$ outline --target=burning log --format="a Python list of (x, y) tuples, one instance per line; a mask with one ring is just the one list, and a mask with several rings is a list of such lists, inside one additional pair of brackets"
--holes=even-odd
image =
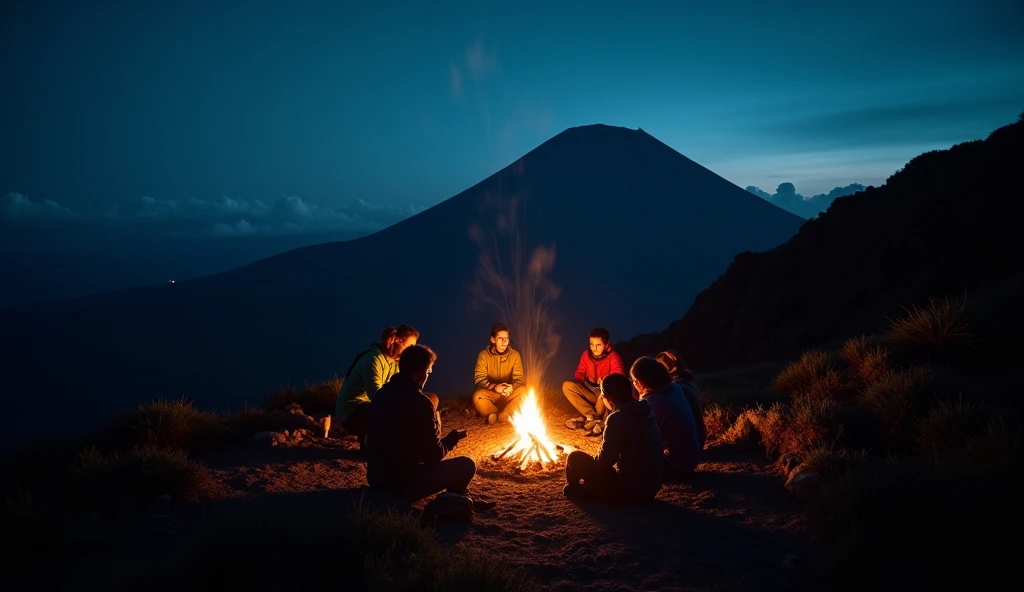
[(532, 455), (538, 449), (538, 445), (535, 441), (527, 451), (523, 458), (522, 462), (520, 466), (520, 470), (524, 470), (528, 465)]
[(517, 437), (504, 451), (496, 455), (492, 455), (492, 460), (500, 460), (504, 457), (517, 446), (521, 439), (521, 438)]
[(546, 446), (544, 446), (536, 436), (531, 433), (529, 435), (535, 446), (539, 452), (538, 459), (543, 463), (544, 459), (553, 464), (555, 461), (552, 457)]

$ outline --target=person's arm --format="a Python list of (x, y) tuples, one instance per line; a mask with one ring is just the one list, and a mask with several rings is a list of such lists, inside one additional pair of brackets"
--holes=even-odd
[(610, 363), (611, 373), (618, 373), (626, 375), (623, 362), (621, 357), (617, 352), (613, 350), (610, 355)]
[(487, 365), (486, 352), (481, 352), (478, 356), (475, 368), (474, 377), (474, 384), (476, 389), (492, 389), (494, 385), (489, 379), (487, 371)]
[(383, 361), (380, 356), (373, 355), (369, 363), (363, 366), (363, 381), (367, 394), (368, 398), (372, 399), (377, 392), (385, 384), (385, 370)]
[(623, 419), (620, 414), (616, 413), (609, 416), (603, 434), (603, 439), (601, 449), (595, 458), (603, 467), (612, 468), (616, 464), (622, 452), (624, 443), (622, 434), (623, 430), (623, 426), (619, 426), (620, 420)]
[(574, 374), (574, 380), (581, 383), (586, 383), (586, 363), (587, 353), (588, 352), (584, 351), (581, 357), (576, 370)]
[(512, 387), (517, 388), (525, 383), (524, 369), (520, 354), (517, 350), (513, 361), (512, 378)]
[(404, 441), (408, 443), (408, 448), (417, 460), (429, 465), (436, 464), (446, 456), (455, 445), (456, 438), (440, 438), (440, 426), (436, 415), (429, 400), (425, 399), (421, 402), (417, 402), (414, 408), (409, 410), (410, 415), (406, 433), (403, 437)]

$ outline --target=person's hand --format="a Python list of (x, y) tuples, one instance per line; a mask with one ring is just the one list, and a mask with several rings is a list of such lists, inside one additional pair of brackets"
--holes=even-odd
[(455, 429), (451, 429), (448, 433), (443, 439), (443, 442), (446, 448), (453, 449), (460, 440), (465, 436), (465, 432)]

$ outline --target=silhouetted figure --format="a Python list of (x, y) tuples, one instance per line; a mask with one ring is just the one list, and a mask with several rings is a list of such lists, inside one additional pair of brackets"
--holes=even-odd
[(607, 376), (600, 385), (610, 411), (606, 421), (601, 449), (595, 458), (580, 450), (572, 451), (567, 458), (565, 471), (567, 483), (563, 490), (566, 497), (581, 499), (604, 499), (640, 502), (653, 499), (662, 485), (665, 463), (662, 459), (663, 442), (654, 411), (648, 402), (634, 400), (629, 379), (624, 374), (616, 373)]
[(698, 450), (702, 452), (706, 441), (706, 427), (699, 392), (695, 379), (695, 375), (687, 368), (679, 362), (677, 354), (672, 350), (667, 350), (659, 353), (655, 357), (668, 371), (673, 381), (681, 387), (693, 413), (698, 439)]
[(673, 382), (667, 368), (652, 357), (640, 357), (633, 363), (630, 372), (634, 386), (640, 394), (640, 399), (649, 402), (655, 413), (664, 444), (665, 479), (680, 479), (691, 475), (697, 467), (699, 460), (698, 437), (692, 409), (686, 399), (681, 386)]
[(473, 402), (477, 412), (491, 424), (501, 421), (508, 421), (509, 416), (521, 405), (524, 399), (523, 395), (527, 392), (522, 361), (519, 352), (510, 346), (510, 332), (506, 325), (499, 322), (492, 326), (490, 336), (490, 345), (479, 353), (476, 363), (474, 375), (475, 390), (473, 396)]
[(388, 492), (410, 503), (442, 490), (461, 495), (465, 495), (476, 470), (475, 462), (471, 458), (463, 456), (445, 458), (466, 435), (464, 431), (452, 430), (442, 438), (435, 405), (422, 389), (433, 369), (437, 354), (424, 345), (411, 345), (403, 351), (399, 360), (400, 371), (377, 392), (370, 404), (366, 431), (367, 481), (370, 487)]
[(370, 347), (356, 355), (346, 374), (336, 402), (335, 418), (347, 433), (357, 436), (362, 449), (366, 430), (366, 422), (370, 402), (375, 395), (398, 371), (397, 361), (403, 350), (417, 342), (420, 333), (414, 328), (404, 324), (397, 327), (387, 327), (382, 332), (380, 342), (371, 344)]
[(608, 411), (603, 400), (600, 396), (600, 383), (603, 378), (613, 373), (626, 374), (620, 354), (612, 350), (610, 343), (610, 334), (606, 329), (598, 327), (589, 332), (589, 347), (581, 356), (573, 380), (564, 382), (562, 386), (563, 394), (579, 413), (579, 417), (571, 418), (564, 423), (568, 429), (578, 429), (582, 427), (589, 431), (593, 429)]

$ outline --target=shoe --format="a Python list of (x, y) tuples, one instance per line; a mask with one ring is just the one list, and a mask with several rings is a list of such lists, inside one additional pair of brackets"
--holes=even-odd
[(601, 423), (597, 423), (597, 424), (593, 426), (588, 435), (596, 436), (600, 436), (603, 432), (603, 426)]
[(586, 432), (591, 432), (595, 426), (600, 424), (595, 420), (589, 419), (584, 422), (582, 427)]
[(509, 414), (504, 412), (500, 413), (499, 413), (497, 418), (498, 422), (503, 423), (508, 422), (509, 420)]
[(474, 511), (481, 511), (485, 512), (494, 509), (496, 506), (496, 502), (479, 499), (473, 499), (473, 507)]
[(487, 423), (490, 425), (494, 425), (497, 421), (497, 415), (496, 413), (492, 413), (487, 416)]
[(571, 430), (575, 430), (580, 429), (585, 421), (585, 418), (581, 416), (582, 417), (574, 417), (569, 419), (564, 423), (565, 427)]

